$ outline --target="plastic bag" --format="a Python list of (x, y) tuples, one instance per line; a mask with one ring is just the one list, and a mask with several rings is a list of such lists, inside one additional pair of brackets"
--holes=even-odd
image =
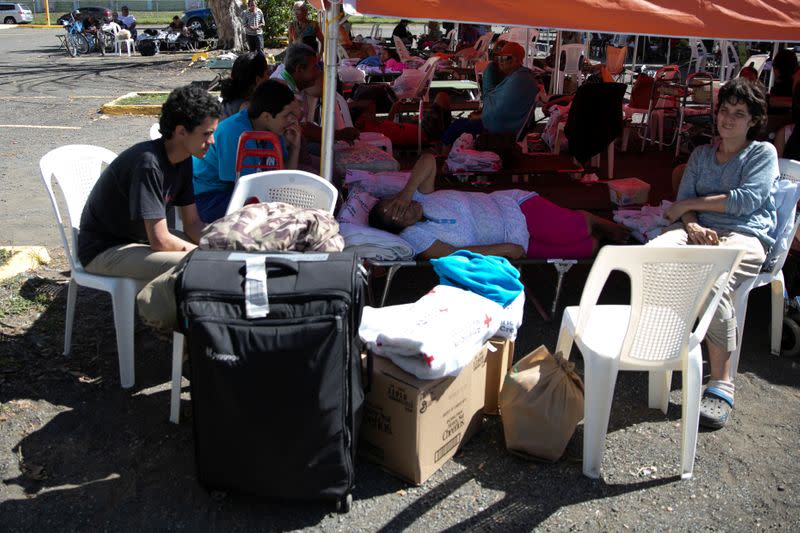
[(406, 68), (403, 72), (394, 82), (392, 87), (396, 95), (401, 99), (415, 97), (420, 84), (424, 76), (423, 70)]
[(561, 457), (579, 421), (583, 418), (584, 404), (584, 393), (583, 382), (574, 370), (574, 365), (559, 354), (553, 356), (545, 346), (540, 346), (517, 362), (506, 376), (500, 394), (499, 402), (507, 449), (513, 453), (537, 459), (556, 461)]

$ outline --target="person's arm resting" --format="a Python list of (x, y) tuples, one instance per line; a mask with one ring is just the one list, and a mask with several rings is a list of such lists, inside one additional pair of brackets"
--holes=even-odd
[(400, 218), (409, 207), (411, 205), (414, 192), (419, 192), (423, 194), (428, 194), (434, 192), (437, 166), (435, 157), (431, 154), (423, 154), (413, 167), (408, 181), (401, 191), (389, 199), (385, 206), (385, 210), (388, 216), (396, 220)]
[(523, 258), (526, 254), (524, 249), (520, 245), (509, 243), (505, 243), (490, 245), (483, 245), (469, 246), (457, 248), (440, 240), (436, 240), (431, 246), (418, 255), (425, 259), (432, 259), (446, 256), (451, 254), (457, 250), (462, 249), (481, 254), (499, 256), (511, 259)]
[(195, 244), (184, 240), (170, 233), (165, 217), (158, 219), (145, 219), (144, 222), (149, 244), (152, 250), (156, 252), (165, 251), (190, 251), (197, 247)]
[(200, 218), (195, 204), (193, 203), (188, 205), (180, 207), (181, 211), (181, 218), (184, 231), (189, 238), (191, 242), (195, 244), (199, 243), (201, 232), (205, 225)]

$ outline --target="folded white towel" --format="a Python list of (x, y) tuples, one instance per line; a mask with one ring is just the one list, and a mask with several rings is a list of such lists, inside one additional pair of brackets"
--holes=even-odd
[(500, 327), (504, 311), (500, 305), (474, 293), (450, 286), (438, 285), (415, 303), (381, 308), (365, 307), (359, 331), (360, 337), (374, 353), (387, 357), (404, 370), (422, 379), (435, 379), (458, 374), (490, 337), (494, 336)]

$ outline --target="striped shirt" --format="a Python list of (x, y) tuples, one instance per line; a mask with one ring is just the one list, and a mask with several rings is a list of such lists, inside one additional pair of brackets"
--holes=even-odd
[(245, 10), (242, 15), (242, 21), (245, 27), (246, 35), (258, 35), (262, 33), (261, 27), (265, 22), (262, 10), (256, 7), (255, 11)]

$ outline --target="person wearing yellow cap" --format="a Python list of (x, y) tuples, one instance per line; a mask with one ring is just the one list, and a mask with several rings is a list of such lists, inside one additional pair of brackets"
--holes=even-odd
[(500, 49), (495, 51), (494, 64), (487, 68), (495, 69), (497, 76), (490, 76), (490, 80), (483, 84), (483, 106), (481, 112), (473, 114), (470, 118), (453, 122), (444, 135), (444, 143), (450, 145), (463, 133), (478, 133), (485, 131), (491, 134), (516, 133), (522, 126), (531, 107), (534, 103), (539, 90), (539, 85), (531, 70), (523, 66), (526, 51), (516, 42), (506, 42)]

